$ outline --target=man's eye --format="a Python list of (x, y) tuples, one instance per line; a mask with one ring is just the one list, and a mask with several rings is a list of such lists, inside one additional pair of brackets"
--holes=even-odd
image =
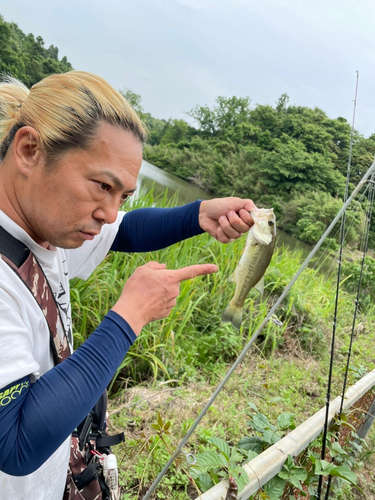
[(109, 191), (111, 188), (111, 186), (105, 183), (100, 183), (100, 186), (103, 191)]
[(124, 202), (128, 199), (129, 195), (123, 195), (121, 198), (122, 202)]

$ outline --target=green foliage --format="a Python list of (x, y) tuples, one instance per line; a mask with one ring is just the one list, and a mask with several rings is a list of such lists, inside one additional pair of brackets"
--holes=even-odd
[(59, 59), (58, 48), (53, 45), (45, 49), (43, 38), (39, 36), (35, 38), (33, 34), (25, 35), (19, 28), (17, 24), (6, 22), (0, 14), (0, 72), (11, 75), (19, 79), (29, 87), (52, 73), (62, 73), (73, 69), (66, 57)]
[(294, 462), (293, 458), (289, 455), (286, 461), (283, 466), (282, 470), (279, 472), (278, 477), (288, 482), (293, 486), (298, 489), (302, 491), (302, 487), (301, 483), (307, 479), (307, 472), (303, 467), (297, 466)]
[(250, 100), (248, 97), (240, 98), (234, 96), (230, 98), (224, 97), (218, 97), (216, 100), (216, 105), (212, 110), (207, 106), (197, 106), (188, 113), (188, 115), (198, 122), (201, 133), (203, 137), (207, 137), (216, 136), (221, 137), (225, 135), (227, 131), (239, 124), (247, 121), (250, 116)]
[(133, 92), (132, 90), (126, 88), (124, 89), (119, 91), (125, 98), (137, 113), (140, 115), (144, 112), (141, 103), (142, 99), (140, 95)]
[[(311, 244), (317, 243), (341, 208), (344, 202), (339, 198), (334, 198), (329, 193), (322, 191), (310, 191), (303, 193), (295, 193), (291, 200), (287, 202), (283, 210), (283, 214), (280, 220), (280, 224), (289, 232), (295, 235), (301, 240)], [(359, 245), (365, 217), (365, 213), (361, 206), (358, 202), (353, 201), (349, 206), (346, 212), (346, 233), (345, 240), (346, 244), (352, 244)], [(335, 237), (330, 239), (331, 248), (335, 249), (339, 243), (340, 231), (336, 230)], [(338, 222), (336, 228), (340, 227)]]
[(251, 431), (255, 431), (258, 434), (255, 436), (251, 435), (243, 438), (239, 441), (238, 446), (246, 450), (252, 450), (253, 452), (260, 453), (281, 439), (285, 435), (286, 431), (291, 430), (295, 428), (294, 415), (293, 413), (282, 413), (279, 415), (275, 424), (271, 424), (267, 416), (259, 411), (256, 405), (252, 403), (247, 403), (251, 411), (245, 413), (250, 416), (250, 420), (247, 423)]
[(180, 142), (185, 140), (190, 139), (192, 132), (192, 127), (190, 127), (186, 121), (174, 119), (169, 121), (164, 129), (164, 132), (160, 141), (160, 145), (172, 144), (170, 143), (177, 144)]
[[(86, 281), (76, 279), (71, 282), (72, 315), (76, 348), (95, 330), (103, 317), (116, 301), (122, 289), (122, 282), (130, 276), (135, 268), (150, 260), (168, 263), (168, 267), (176, 268), (195, 263), (211, 262), (218, 265), (220, 272), (214, 275), (182, 282), (177, 305), (168, 318), (147, 325), (143, 330), (142, 335), (131, 348), (123, 361), (110, 385), (110, 392), (112, 396), (121, 390), (125, 381), (131, 385), (144, 381), (154, 383), (158, 380), (179, 379), (189, 378), (195, 370), (204, 371), (210, 378), (215, 372), (217, 364), (231, 362), (238, 354), (267, 313), (270, 304), (279, 295), (300, 266), (300, 257), (281, 249), (276, 251), (266, 274), (265, 300), (260, 301), (257, 292), (251, 293), (245, 303), (243, 325), (239, 334), (230, 325), (221, 323), (220, 318), (234, 291), (234, 285), (227, 280), (238, 263), (246, 238), (241, 238), (229, 245), (222, 245), (206, 234), (159, 251), (142, 254), (111, 253)], [(317, 357), (322, 356), (326, 342), (324, 324), (330, 322), (333, 314), (334, 279), (322, 275), (311, 269), (306, 269), (299, 280), (300, 286), (294, 286), (279, 309), (277, 315), (283, 326), (270, 321), (258, 341), (258, 345), (267, 356), (272, 356), (277, 350), (282, 349), (286, 338), (292, 339), (304, 351)], [(130, 209), (151, 206), (170, 206), (176, 203), (175, 198), (168, 202), (162, 198), (154, 198), (152, 191), (146, 197), (137, 197)], [(347, 316), (352, 310), (352, 301), (347, 293), (342, 292), (340, 301), (344, 312), (339, 316), (338, 327), (342, 328), (350, 321)]]
[[(307, 495), (315, 495), (320, 475), (326, 476), (330, 475), (341, 480), (331, 485), (331, 489), (336, 492), (340, 491), (344, 483), (349, 483), (357, 487), (357, 476), (351, 470), (355, 462), (354, 458), (347, 453), (335, 439), (339, 426), (345, 423), (345, 418), (336, 422), (335, 426), (329, 433), (327, 439), (327, 450), (336, 463), (328, 462), (319, 458), (321, 443), (321, 436), (314, 441), (299, 457), (295, 458), (288, 456), (280, 472), (269, 481), (251, 498), (276, 500), (287, 497), (287, 493), (292, 494), (289, 498), (295, 498), (294, 493), (298, 492), (299, 498)], [(261, 413), (253, 403), (247, 403), (252, 411), (246, 413), (252, 417), (247, 423), (251, 431), (255, 431), (258, 435), (242, 438), (239, 442), (238, 447), (247, 451), (251, 450), (257, 454), (267, 449), (281, 439), (286, 432), (295, 429), (294, 414), (288, 413), (280, 413), (275, 424), (270, 423), (269, 419), (265, 414)], [(352, 450), (358, 438), (356, 434), (352, 432), (353, 439), (349, 444)]]
[(202, 491), (206, 491), (216, 484), (225, 477), (230, 477), (234, 478), (237, 484), (239, 492), (244, 488), (248, 481), (248, 477), (246, 473), (239, 463), (242, 463), (247, 455), (242, 452), (237, 447), (228, 445), (224, 440), (214, 437), (207, 442), (215, 448), (215, 451), (208, 450), (196, 455), (196, 464), (190, 467), (190, 474), (195, 480), (197, 484)]
[[(138, 459), (138, 464), (129, 471), (123, 471), (120, 475), (120, 483), (129, 490), (138, 489), (137, 499), (143, 486), (151, 481), (156, 474), (158, 470), (168, 459), (171, 452), (170, 420), (165, 422), (158, 411), (156, 422), (151, 425), (152, 430), (147, 433), (143, 432), (139, 438), (133, 442), (129, 443), (127, 453), (137, 455)], [(183, 461), (182, 457), (178, 457), (166, 476), (162, 480), (162, 487), (157, 491), (156, 498), (164, 499), (175, 498), (176, 500), (186, 498), (187, 487), (191, 478), (190, 474), (182, 465)], [(135, 497), (130, 495), (123, 497), (131, 499)]]
[[(187, 114), (197, 122), (196, 131), (182, 120), (170, 120), (157, 142), (145, 149), (145, 158), (152, 163), (194, 184), (212, 194), (222, 196), (234, 195), (252, 199), (261, 206), (273, 206), (277, 212), (279, 226), (292, 233), (304, 241), (314, 244), (323, 233), (341, 206), (344, 193), (351, 131), (348, 123), (344, 118), (330, 119), (321, 109), (287, 105), (290, 98), (284, 93), (274, 107), (269, 105), (257, 105), (251, 109), (249, 98), (227, 97), (218, 97), (213, 107), (197, 106)], [(353, 163), (349, 188), (354, 187), (369, 167), (375, 153), (375, 135), (367, 139), (355, 132), (353, 148)], [(362, 228), (363, 210), (357, 205), (352, 204), (347, 212), (355, 219), (349, 225), (348, 242), (357, 242)], [(370, 245), (375, 245), (375, 230), (371, 228)], [(318, 197), (325, 201), (323, 208), (319, 203)], [(305, 206), (306, 199), (310, 202)]]
[[(375, 260), (369, 256), (366, 256), (363, 268), (361, 282), (361, 289), (359, 299), (359, 307), (363, 311), (370, 307), (375, 301)], [(346, 290), (353, 294), (357, 295), (358, 286), (360, 278), (362, 266), (362, 260), (351, 262), (344, 262), (342, 269), (343, 283)]]
[(131, 90), (132, 89), (125, 88), (119, 91), (127, 100), (138, 114), (145, 125), (148, 132), (147, 137), (147, 143), (151, 145), (159, 143), (165, 132), (168, 125), (168, 122), (165, 120), (160, 120), (152, 117), (150, 113), (145, 113), (142, 104), (142, 97)]

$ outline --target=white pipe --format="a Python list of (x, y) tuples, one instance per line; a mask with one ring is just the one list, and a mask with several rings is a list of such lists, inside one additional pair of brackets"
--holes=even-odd
[[(278, 474), (287, 458), (288, 455), (296, 456), (302, 452), (322, 431), (324, 427), (326, 408), (325, 406), (306, 421), (272, 446), (256, 457), (250, 462), (243, 466), (249, 478), (249, 482), (242, 491), (238, 495), (238, 500), (246, 500), (255, 493), (268, 481)], [(343, 411), (349, 408), (356, 402), (375, 385), (375, 370), (373, 370), (348, 389), (344, 398)], [(228, 489), (228, 480), (223, 480), (212, 488), (197, 498), (196, 500), (224, 500)], [(333, 418), (340, 410), (341, 396), (339, 396), (330, 403), (329, 410), (329, 425)]]

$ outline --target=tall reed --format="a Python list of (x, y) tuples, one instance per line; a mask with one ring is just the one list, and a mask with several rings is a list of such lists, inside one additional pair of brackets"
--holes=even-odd
[[(234, 292), (234, 285), (227, 280), (237, 264), (245, 243), (245, 236), (229, 245), (222, 245), (205, 233), (159, 251), (140, 254), (110, 253), (103, 262), (86, 281), (72, 280), (71, 291), (75, 346), (79, 346), (97, 326), (121, 293), (123, 283), (137, 267), (150, 260), (167, 263), (168, 268), (176, 268), (198, 263), (210, 262), (218, 265), (220, 271), (214, 275), (199, 277), (182, 283), (177, 305), (168, 318), (147, 325), (123, 361), (111, 383), (110, 389), (114, 395), (126, 384), (155, 381), (160, 378), (181, 380), (199, 372), (208, 373), (218, 363), (227, 363), (235, 358), (265, 316), (270, 306), (297, 270), (301, 262), (301, 256), (290, 252), (283, 248), (276, 250), (266, 274), (266, 292), (262, 299), (256, 291), (251, 291), (245, 305), (244, 322), (239, 332), (230, 325), (221, 323), (221, 315)], [(327, 333), (326, 325), (332, 320), (334, 288), (333, 278), (327, 277), (311, 269), (307, 269), (290, 292), (277, 313), (282, 326), (270, 322), (259, 341), (265, 353), (271, 355), (285, 343), (286, 336), (293, 337), (299, 347), (314, 355), (319, 355)], [(149, 206), (169, 207), (177, 204), (177, 197), (168, 200), (167, 196), (155, 198), (152, 192), (134, 199), (130, 209)], [(345, 328), (348, 323), (353, 301), (347, 293), (343, 292), (340, 300), (343, 313), (339, 319), (339, 328)]]

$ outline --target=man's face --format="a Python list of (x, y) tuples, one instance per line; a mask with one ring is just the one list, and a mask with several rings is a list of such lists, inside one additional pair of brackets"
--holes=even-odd
[(49, 244), (63, 248), (76, 248), (81, 246), (85, 240), (91, 240), (100, 232), (103, 225), (113, 223), (116, 219), (119, 208), (126, 198), (134, 192), (138, 175), (142, 161), (142, 144), (130, 133), (107, 124), (102, 124), (95, 139), (89, 149), (83, 150), (76, 148), (69, 151), (56, 163), (50, 167), (39, 165), (28, 179), (25, 192), (20, 194), (20, 202), (27, 225), (31, 230), (32, 236), (38, 244), (45, 246)]

